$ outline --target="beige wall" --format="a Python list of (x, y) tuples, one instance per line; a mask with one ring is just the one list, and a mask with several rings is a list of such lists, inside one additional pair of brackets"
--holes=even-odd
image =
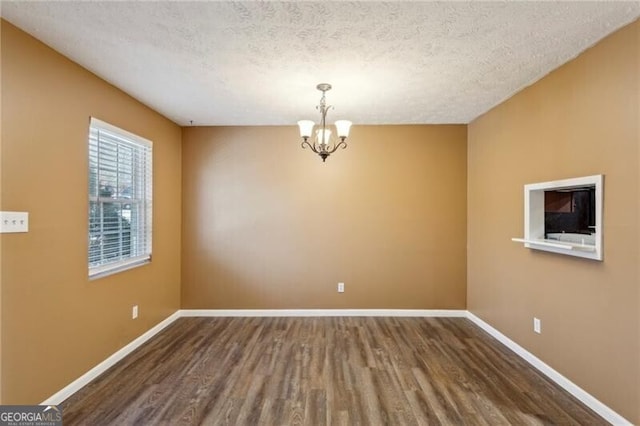
[[(637, 328), (635, 337), (638, 349), (636, 357), (640, 359), (640, 249), (637, 250), (636, 257), (638, 287), (636, 293), (637, 298), (636, 313), (636, 320), (639, 325)], [(638, 98), (640, 98), (640, 34), (639, 21), (636, 21), (635, 34), (636, 32), (636, 54), (635, 58), (636, 66), (636, 88), (638, 91)], [(637, 149), (637, 159), (639, 166), (638, 175), (637, 196), (636, 200), (638, 204), (638, 209), (640, 212), (640, 148)], [(635, 406), (640, 408), (640, 372), (638, 372), (638, 376), (636, 392), (636, 401)], [(636, 123), (640, 123), (640, 106), (636, 103)], [(640, 242), (640, 223), (637, 227), (637, 241)], [(636, 412), (636, 422), (640, 424), (640, 413)], [(638, 137), (640, 140), (640, 128), (637, 128)]]
[[(2, 385), (3, 381), (2, 366), (2, 348), (3, 344), (2, 331), (2, 280), (2, 238), (0, 238), (0, 405), (3, 401)], [(2, 157), (2, 102), (0, 101), (0, 212), (2, 209), (2, 175), (1, 171)], [(2, 57), (1, 53), (2, 39), (2, 27), (4, 22), (0, 17), (0, 100), (2, 99)]]
[[(639, 397), (640, 360), (639, 243), (639, 127), (638, 36), (640, 25), (636, 22), (607, 38), (577, 58), (471, 123), (468, 128), (468, 309), (494, 326), (591, 394), (633, 422), (640, 424)], [(523, 184), (601, 173), (605, 175), (604, 204), (604, 263), (526, 249), (509, 239), (523, 236)], [(535, 315), (542, 320), (542, 335), (533, 334), (532, 320)]]
[[(183, 133), (183, 203), (182, 308), (369, 308), (464, 309), (466, 304), (466, 126), (354, 126), (348, 148), (335, 153), (323, 164), (319, 156), (300, 148), (297, 129), (293, 127), (184, 128)], [(338, 281), (345, 281), (345, 294), (337, 294)]]
[[(40, 403), (180, 307), (181, 132), (179, 127), (4, 21), (2, 27), (2, 144), (1, 171), (2, 187), (1, 208), (5, 210), (28, 211), (30, 215), (30, 232), (26, 234), (2, 234), (1, 272), (2, 286), (2, 402), (6, 404)], [(154, 209), (153, 262), (149, 265), (93, 281), (87, 279), (87, 187), (88, 183), (87, 146), (88, 124), (91, 115), (154, 141)], [(130, 319), (133, 304), (140, 305), (140, 319)]]

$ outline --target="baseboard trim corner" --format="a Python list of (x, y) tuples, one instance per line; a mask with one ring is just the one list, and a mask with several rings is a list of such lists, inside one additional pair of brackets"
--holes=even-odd
[(607, 421), (613, 425), (622, 426), (633, 426), (633, 424), (619, 414), (597, 399), (564, 376), (521, 346), (493, 327), (469, 311), (467, 311), (467, 318), (510, 349), (512, 351), (576, 398)]
[(467, 310), (442, 310), (400, 309), (184, 309), (180, 311), (181, 317), (346, 317), (350, 316), (357, 317), (362, 317), (366, 316), (377, 317), (467, 317)]
[(57, 405), (61, 403), (101, 374), (110, 368), (172, 323), (181, 317), (179, 309), (178, 310), (132, 341), (117, 351), (81, 376), (59, 391), (41, 403), (40, 405)]

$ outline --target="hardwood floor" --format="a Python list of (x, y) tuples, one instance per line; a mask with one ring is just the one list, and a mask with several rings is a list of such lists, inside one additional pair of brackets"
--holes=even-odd
[(331, 317), (306, 318), (277, 317), (273, 318), (182, 318), (63, 403), (64, 425), (324, 425), (428, 425), (600, 425), (606, 422), (468, 320), (461, 318)]

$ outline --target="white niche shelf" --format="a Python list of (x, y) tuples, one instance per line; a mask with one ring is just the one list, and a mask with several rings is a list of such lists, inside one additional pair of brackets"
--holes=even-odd
[(602, 248), (603, 174), (583, 177), (524, 185), (524, 238), (512, 238), (512, 241), (522, 243), (528, 248), (601, 261), (603, 257)]

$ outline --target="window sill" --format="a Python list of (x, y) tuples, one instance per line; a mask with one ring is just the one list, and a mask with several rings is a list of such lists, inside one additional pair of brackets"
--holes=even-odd
[(93, 268), (89, 269), (89, 280), (94, 280), (115, 274), (121, 272), (149, 264), (151, 261), (151, 257), (141, 259), (132, 261), (124, 264), (120, 264), (109, 266), (105, 266)]

